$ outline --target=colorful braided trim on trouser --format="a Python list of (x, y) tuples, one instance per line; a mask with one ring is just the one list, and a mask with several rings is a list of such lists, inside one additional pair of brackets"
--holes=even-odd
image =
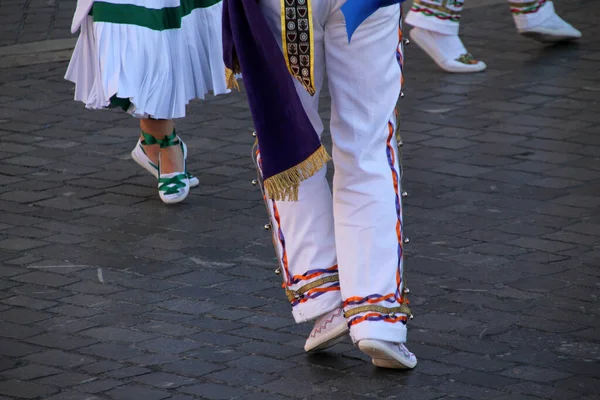
[(294, 284), (309, 280), (319, 276), (321, 277), (303, 285), (299, 288), (294, 290), (290, 289), (284, 282), (283, 286), (286, 290), (286, 295), (292, 306), (293, 307), (297, 305), (319, 297), (328, 292), (336, 291), (340, 290), (339, 278), (337, 265), (327, 269), (322, 269), (310, 270), (302, 275), (294, 275), (291, 279), (292, 284)]
[(533, 0), (535, 1), (522, 2), (518, 2), (510, 1), (509, 4), (512, 15), (523, 15), (532, 14), (537, 12), (541, 9), (543, 5), (547, 3), (547, 0)]
[(419, 13), (425, 16), (458, 23), (461, 17), (461, 13), (464, 2), (463, 0), (415, 0), (411, 8), (411, 12)]
[[(344, 315), (348, 322), (348, 327), (367, 321), (381, 321), (391, 323), (401, 323), (406, 324), (408, 319), (413, 317), (406, 298), (398, 298), (395, 294), (391, 293), (384, 296), (376, 294), (371, 295), (362, 298), (358, 297), (353, 297), (349, 298), (344, 302), (343, 307), (345, 311)], [(382, 302), (395, 303), (399, 305), (389, 307), (376, 304)], [(351, 308), (349, 306), (357, 306)]]

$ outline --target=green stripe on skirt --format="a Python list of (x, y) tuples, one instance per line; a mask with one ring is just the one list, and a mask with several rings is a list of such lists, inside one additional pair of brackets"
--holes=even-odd
[(135, 5), (127, 4), (117, 4), (99, 1), (94, 2), (90, 14), (93, 16), (94, 22), (102, 22), (131, 25), (135, 25), (159, 31), (170, 29), (176, 29), (181, 28), (181, 22), (182, 18), (190, 14), (193, 10), (201, 8), (208, 8), (222, 1), (220, 0), (181, 0), (180, 6), (176, 7), (168, 7), (160, 9), (153, 9)]

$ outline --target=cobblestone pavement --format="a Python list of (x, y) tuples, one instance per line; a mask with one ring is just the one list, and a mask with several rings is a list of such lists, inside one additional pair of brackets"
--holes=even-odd
[[(421, 361), (412, 372), (380, 371), (347, 342), (322, 355), (306, 356), (301, 348), (310, 326), (294, 324), (274, 270), (276, 266), (260, 197), (249, 181), (254, 177), (250, 157), (252, 123), (242, 93), (193, 104), (190, 117), (179, 125), (191, 150), (191, 168), (202, 181), (182, 206), (166, 207), (158, 200), (153, 180), (128, 158), (138, 132), (135, 121), (119, 112), (90, 112), (72, 101), (72, 86), (62, 80), (66, 62), (0, 69), (0, 399), (95, 400), (287, 399), (291, 398), (424, 400), (449, 398), (511, 400), (600, 398), (598, 295), (600, 248), (600, 82), (599, 1), (565, 0), (556, 4), (562, 16), (584, 31), (582, 43), (547, 48), (516, 35), (506, 4), (466, 10), (463, 25), (464, 39), (471, 51), (489, 64), (487, 73), (465, 76), (442, 74), (414, 45), (407, 48), (406, 98), (401, 101), (405, 189), (410, 193), (405, 203), (407, 274), (416, 318), (410, 323), (409, 346)], [(65, 37), (74, 1), (0, 0), (1, 45), (45, 38)], [(20, 18), (12, 10), (28, 10)], [(39, 30), (30, 24), (40, 20)]]

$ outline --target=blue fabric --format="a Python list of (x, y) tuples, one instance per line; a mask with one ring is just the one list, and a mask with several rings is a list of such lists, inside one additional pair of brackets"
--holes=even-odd
[(379, 8), (401, 3), (406, 0), (347, 0), (341, 9), (345, 17), (349, 42), (350, 42), (353, 34), (360, 25)]

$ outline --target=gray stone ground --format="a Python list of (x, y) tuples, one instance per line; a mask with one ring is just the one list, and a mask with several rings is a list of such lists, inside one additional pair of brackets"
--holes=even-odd
[[(72, 86), (63, 80), (66, 61), (25, 66), (7, 58), (0, 77), (0, 399), (97, 400), (286, 399), (290, 398), (427, 400), (450, 398), (508, 400), (600, 399), (598, 296), (600, 248), (600, 41), (600, 2), (593, 0), (563, 0), (556, 5), (561, 14), (585, 33), (579, 44), (546, 47), (517, 36), (505, 4), (466, 10), (462, 29), (468, 48), (491, 66), (486, 73), (464, 76), (443, 74), (414, 46), (407, 48), (406, 85), (401, 127), (404, 143), (405, 225), (411, 241), (406, 247), (408, 276), (416, 318), (410, 323), (409, 344), (421, 362), (411, 373), (376, 369), (347, 342), (318, 357), (303, 355), (302, 346), (310, 326), (294, 325), (281, 289), (269, 236), (262, 228), (267, 218), (257, 190), (249, 184), (254, 174), (249, 156), (252, 125), (243, 93), (191, 105), (189, 117), (179, 125), (191, 150), (191, 168), (202, 181), (182, 206), (166, 207), (158, 199), (152, 178), (138, 168), (127, 156), (137, 137), (136, 121), (119, 112), (90, 112), (72, 101)], [(68, 31), (74, 0), (0, 0), (0, 45), (11, 46), (47, 40), (39, 49), (71, 36)]]

